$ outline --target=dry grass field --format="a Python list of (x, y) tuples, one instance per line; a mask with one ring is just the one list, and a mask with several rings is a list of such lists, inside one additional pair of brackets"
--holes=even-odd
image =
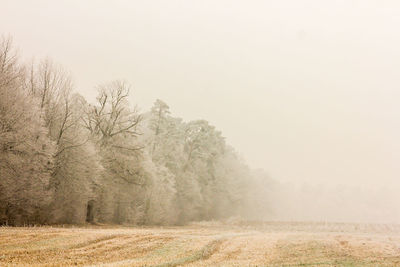
[(0, 266), (160, 266), (400, 266), (400, 226), (394, 225), (319, 223), (239, 222), (228, 225), (217, 223), (199, 223), (184, 227), (154, 228), (120, 227), (53, 227), (14, 228), (4, 227), (0, 228)]

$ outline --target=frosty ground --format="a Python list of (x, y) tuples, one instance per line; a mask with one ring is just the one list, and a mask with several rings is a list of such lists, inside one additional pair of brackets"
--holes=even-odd
[(206, 222), (182, 227), (122, 227), (102, 226), (68, 227), (28, 227), (22, 228), (0, 227), (0, 266), (69, 266), (73, 265), (98, 266), (400, 266), (400, 225), (368, 224), (285, 222), (238, 222), (227, 224)]

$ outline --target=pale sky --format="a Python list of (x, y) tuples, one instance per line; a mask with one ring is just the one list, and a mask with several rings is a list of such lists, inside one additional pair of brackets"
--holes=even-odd
[(321, 1), (276, 1), (193, 1), (54, 1), (1, 1), (0, 33), (11, 34), (25, 59), (49, 57), (70, 71), (74, 79), (77, 91), (92, 102), (96, 94), (95, 85), (116, 79), (124, 79), (133, 85), (132, 102), (146, 111), (158, 97), (170, 105), (173, 115), (187, 120), (206, 119), (222, 131), (228, 142), (242, 154), (251, 167), (264, 169), (275, 179), (289, 181), (308, 181), (319, 183), (387, 185), (400, 187), (400, 1)]

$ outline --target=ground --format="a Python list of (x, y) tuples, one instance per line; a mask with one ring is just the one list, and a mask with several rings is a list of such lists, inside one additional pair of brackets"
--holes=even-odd
[(400, 225), (390, 225), (325, 223), (244, 222), (238, 222), (227, 224), (207, 222), (183, 227), (114, 227), (110, 226), (60, 227), (30, 227), (22, 228), (0, 227), (0, 266), (71, 266), (75, 265), (96, 266), (400, 266)]

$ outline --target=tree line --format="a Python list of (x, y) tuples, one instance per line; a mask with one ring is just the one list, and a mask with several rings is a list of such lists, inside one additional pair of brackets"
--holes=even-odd
[(204, 120), (184, 121), (171, 115), (168, 104), (157, 99), (150, 111), (142, 113), (129, 102), (131, 87), (123, 81), (112, 81), (98, 86), (98, 95), (95, 103), (90, 104), (81, 95), (74, 91), (71, 77), (63, 68), (47, 59), (35, 64), (21, 64), (10, 37), (0, 39), (0, 224), (14, 225), (60, 223), (64, 224), (99, 223), (173, 225), (198, 220), (221, 219), (245, 214), (249, 206), (254, 206), (256, 198), (249, 188), (254, 188), (252, 172), (216, 128)]

